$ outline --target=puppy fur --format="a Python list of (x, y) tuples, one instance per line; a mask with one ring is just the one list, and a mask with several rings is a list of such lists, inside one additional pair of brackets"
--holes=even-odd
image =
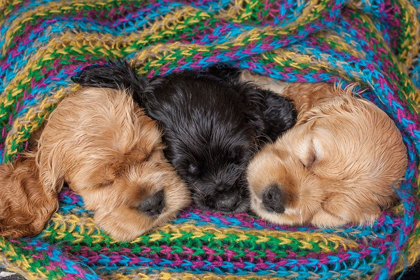
[(292, 99), (298, 109), (298, 120), (296, 126), (287, 132), (274, 143), (265, 146), (250, 163), (247, 176), (249, 182), (251, 199), (251, 208), (259, 216), (274, 223), (290, 225), (310, 224), (321, 227), (335, 227), (350, 223), (356, 225), (372, 224), (382, 211), (395, 203), (398, 198), (393, 188), (398, 188), (403, 177), (407, 166), (407, 152), (400, 133), (392, 120), (381, 110), (372, 103), (353, 95), (351, 87), (344, 90), (327, 83), (310, 84), (298, 83), (288, 84), (268, 78), (245, 72), (240, 77), (246, 81), (252, 81), (264, 88), (273, 90)]
[(164, 133), (163, 139), (166, 146), (165, 155), (188, 185), (195, 203), (200, 209), (230, 212), (238, 212), (247, 211), (249, 204), (245, 173), (249, 161), (265, 142), (273, 140), (295, 124), (296, 113), (291, 101), (270, 91), (259, 89), (254, 85), (238, 82), (239, 70), (220, 65), (209, 70), (177, 73), (147, 81), (136, 75), (135, 70), (125, 63), (115, 63), (108, 65), (87, 68), (73, 80), (84, 86), (95, 86), (115, 88), (124, 87), (132, 89), (134, 93), (134, 99), (143, 107), (151, 118), (158, 121)]
[[(160, 131), (155, 122), (145, 115), (143, 111), (134, 103), (130, 94), (121, 90), (90, 88), (84, 88), (63, 100), (51, 114), (39, 138), (37, 150), (33, 151), (34, 156), (17, 162), (16, 166), (8, 165), (1, 166), (1, 186), (11, 194), (6, 197), (2, 193), (2, 226), (12, 230), (1, 230), (1, 235), (18, 237), (38, 234), (57, 207), (57, 194), (66, 182), (72, 190), (82, 196), (86, 209), (94, 211), (94, 219), (97, 224), (117, 240), (128, 241), (174, 218), (178, 211), (190, 203), (190, 195), (185, 185), (164, 157)], [(26, 214), (18, 211), (24, 205), (28, 208), (26, 212), (34, 214), (25, 219)], [(17, 190), (22, 194), (16, 196)]]
[(57, 209), (58, 205), (57, 193), (54, 191), (45, 190), (40, 182), (38, 169), (36, 166), (34, 157), (29, 157), (26, 159), (20, 159), (13, 165), (9, 163), (0, 164), (0, 235), (13, 238), (19, 238), (25, 236), (32, 236), (42, 231), (46, 223)]

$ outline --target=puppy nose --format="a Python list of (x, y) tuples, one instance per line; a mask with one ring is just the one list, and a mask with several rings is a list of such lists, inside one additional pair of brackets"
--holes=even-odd
[(139, 204), (138, 209), (142, 212), (150, 216), (156, 216), (161, 214), (165, 205), (164, 196), (164, 191), (162, 190), (148, 197)]
[(238, 206), (238, 203), (240, 199), (239, 195), (235, 195), (221, 194), (217, 200), (216, 206), (216, 210), (226, 212), (231, 212), (235, 210)]
[(285, 210), (284, 205), (284, 201), (282, 193), (278, 185), (274, 184), (276, 185), (271, 185), (263, 194), (262, 198), (262, 202), (266, 210), (270, 212), (283, 213)]

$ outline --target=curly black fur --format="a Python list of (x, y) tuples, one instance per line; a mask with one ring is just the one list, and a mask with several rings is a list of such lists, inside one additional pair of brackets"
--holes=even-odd
[(123, 87), (132, 90), (134, 98), (152, 119), (157, 120), (164, 133), (163, 139), (166, 145), (165, 155), (188, 185), (192, 193), (196, 205), (203, 209), (231, 212), (247, 211), (249, 205), (246, 178), (246, 168), (251, 159), (264, 143), (272, 141), (295, 124), (296, 112), (291, 101), (270, 91), (260, 89), (252, 84), (238, 82), (239, 69), (223, 65), (217, 65), (201, 71), (188, 71), (177, 73), (147, 81), (136, 74), (135, 70), (126, 63), (112, 63), (108, 65), (86, 68), (74, 81), (84, 86), (110, 87), (114, 88)]

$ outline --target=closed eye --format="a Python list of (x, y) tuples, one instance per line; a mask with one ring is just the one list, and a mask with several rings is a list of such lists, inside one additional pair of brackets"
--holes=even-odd
[(103, 182), (99, 184), (99, 187), (106, 187), (111, 185), (114, 184), (114, 180), (107, 180), (103, 181)]
[(155, 156), (160, 156), (160, 154), (162, 151), (158, 149), (153, 149), (146, 157), (144, 160), (145, 161), (153, 160)]
[(310, 141), (306, 147), (307, 151), (305, 154), (300, 156), (299, 160), (303, 167), (307, 169), (311, 168), (314, 164), (317, 158), (317, 152), (315, 148), (316, 148), (313, 141)]
[(305, 159), (301, 160), (302, 165), (306, 168), (307, 168), (307, 169), (312, 167), (316, 159), (315, 155), (312, 150), (311, 152)]
[(145, 149), (141, 147), (137, 147), (133, 148), (130, 152), (125, 155), (129, 158), (130, 158), (130, 163), (133, 164), (141, 164), (144, 162), (152, 160), (159, 160), (161, 157), (162, 149), (158, 146), (154, 146), (151, 150)]

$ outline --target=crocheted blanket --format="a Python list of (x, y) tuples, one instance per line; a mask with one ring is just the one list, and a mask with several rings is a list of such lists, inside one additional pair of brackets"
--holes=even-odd
[(28, 139), (55, 107), (75, 87), (70, 78), (87, 65), (103, 63), (110, 59), (126, 59), (138, 66), (139, 73), (149, 77), (190, 69), (197, 69), (224, 62), (284, 81), (358, 83), (367, 90), (362, 94), (391, 116), (400, 130), (408, 149), (409, 163), (402, 189), (397, 191), (402, 201), (398, 206), (385, 212), (372, 226), (331, 229), (281, 226), (268, 223), (248, 213), (232, 214), (213, 213), (190, 208), (182, 212), (176, 220), (129, 243), (116, 242), (94, 225), (91, 213), (85, 210), (81, 198), (66, 188), (60, 194), (60, 208), (40, 235), (33, 238), (12, 239), (0, 238), (0, 262), (11, 271), (19, 273), (29, 279), (137, 279), (162, 278), (251, 279), (262, 278), (317, 279), (370, 277), (384, 279), (412, 264), (420, 257), (420, 243), (418, 175), (420, 142), (419, 105), (420, 101), (419, 22), (420, 3), (415, 0), (298, 0), (218, 0), (186, 0), (182, 1), (160, 0), (137, 1), (123, 0), (0, 0), (0, 162), (14, 161), (27, 147)]

